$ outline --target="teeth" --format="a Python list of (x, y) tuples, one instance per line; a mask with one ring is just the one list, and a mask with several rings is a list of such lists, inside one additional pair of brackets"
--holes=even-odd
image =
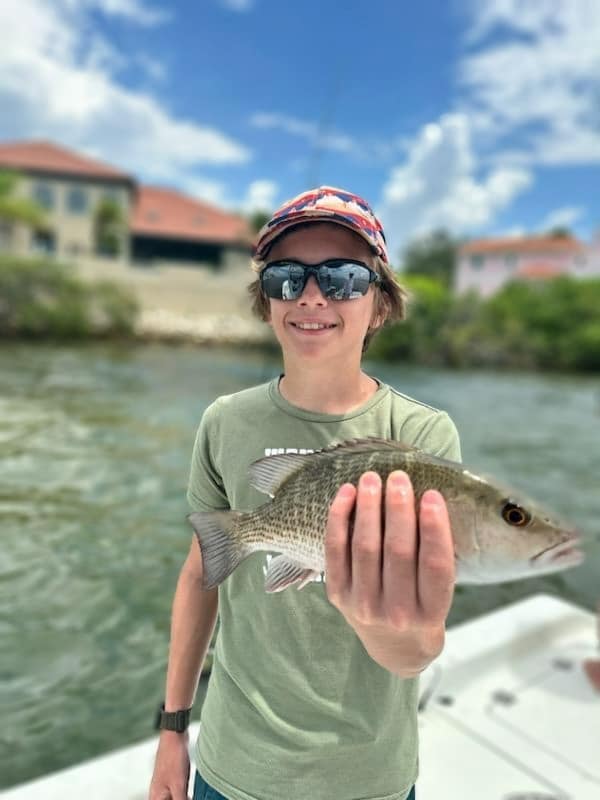
[(319, 323), (297, 323), (297, 327), (301, 329), (314, 330), (323, 329), (329, 326)]

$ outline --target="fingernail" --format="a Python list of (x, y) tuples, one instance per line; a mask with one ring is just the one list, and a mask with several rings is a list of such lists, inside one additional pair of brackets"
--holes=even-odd
[(375, 473), (371, 472), (372, 473), (365, 473), (361, 478), (361, 488), (362, 488), (372, 494), (376, 493), (380, 487), (381, 483), (379, 476)]
[(397, 471), (391, 473), (388, 478), (388, 485), (392, 491), (404, 497), (408, 496), (409, 484), (409, 479), (405, 472)]
[(441, 497), (437, 491), (433, 490), (429, 490), (425, 492), (421, 500), (421, 506), (425, 509), (435, 512), (439, 510)]
[(353, 485), (349, 484), (344, 484), (340, 489), (338, 495), (343, 499), (349, 499), (354, 493), (354, 489)]

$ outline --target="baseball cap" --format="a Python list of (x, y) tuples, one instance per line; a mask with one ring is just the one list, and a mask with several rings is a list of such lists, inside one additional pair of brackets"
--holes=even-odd
[(359, 196), (338, 188), (327, 186), (323, 186), (303, 192), (287, 202), (274, 212), (271, 218), (259, 231), (253, 254), (256, 261), (264, 260), (273, 241), (286, 230), (301, 223), (312, 222), (329, 222), (341, 225), (360, 235), (385, 262), (389, 262), (386, 242), (382, 226), (367, 202)]

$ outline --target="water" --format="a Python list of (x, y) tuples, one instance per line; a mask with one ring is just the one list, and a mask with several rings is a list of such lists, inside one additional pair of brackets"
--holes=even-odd
[[(0, 787), (5, 787), (150, 736), (155, 707), (163, 696), (171, 601), (178, 572), (192, 540), (186, 518), (185, 488), (193, 438), (202, 411), (213, 398), (277, 375), (279, 364), (260, 355), (193, 348), (88, 346), (80, 348), (13, 345), (0, 348), (0, 527), (1, 533), (0, 567)], [(456, 622), (541, 590), (592, 608), (600, 596), (600, 378), (449, 372), (368, 364), (369, 371), (406, 393), (449, 411), (461, 433), (464, 460), (519, 486), (573, 519), (586, 533), (588, 556), (582, 567), (552, 576), (490, 587), (458, 587), (449, 622)], [(202, 688), (193, 716), (198, 717)]]

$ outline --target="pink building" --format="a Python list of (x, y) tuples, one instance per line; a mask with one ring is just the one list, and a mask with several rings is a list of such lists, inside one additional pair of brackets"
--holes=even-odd
[(600, 277), (600, 231), (590, 245), (573, 238), (546, 236), (472, 240), (458, 250), (455, 271), (455, 289), (458, 294), (473, 290), (485, 297), (493, 294), (510, 280), (538, 280), (567, 275), (579, 278)]

